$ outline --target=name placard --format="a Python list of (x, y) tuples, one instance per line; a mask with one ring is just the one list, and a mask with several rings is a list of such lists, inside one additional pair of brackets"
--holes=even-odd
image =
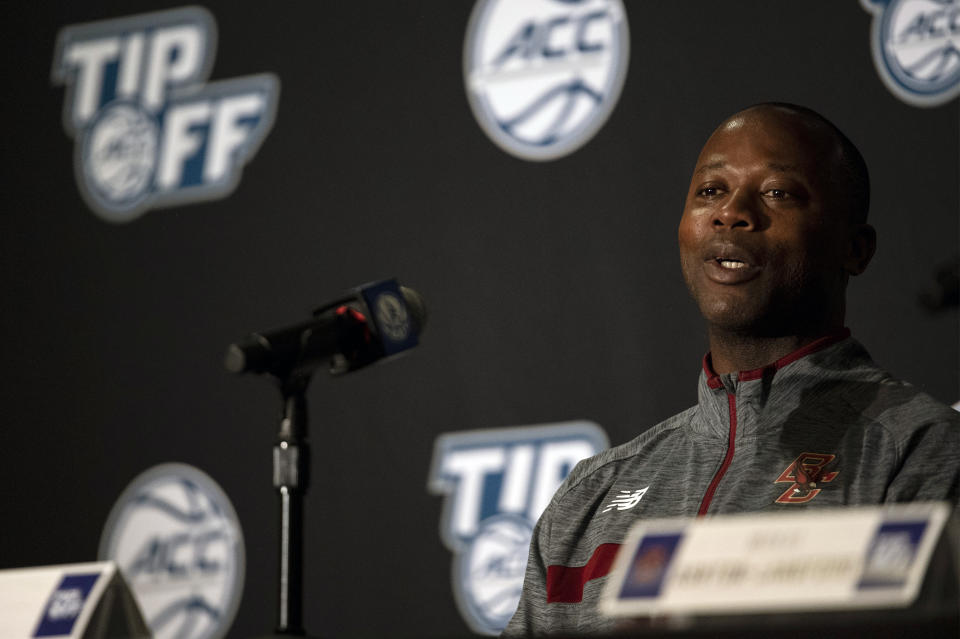
[(113, 562), (98, 562), (0, 571), (0, 637), (20, 638), (49, 637), (92, 638), (101, 636), (108, 627), (125, 629), (126, 637), (148, 637), (149, 633), (137, 605)]
[(951, 506), (941, 503), (922, 503), (874, 507), (811, 510), (802, 512), (726, 515), (706, 518), (641, 521), (632, 528), (618, 554), (600, 603), (600, 610), (612, 616), (644, 616), (670, 614), (723, 614), (907, 606), (916, 598), (936, 542), (950, 514)]

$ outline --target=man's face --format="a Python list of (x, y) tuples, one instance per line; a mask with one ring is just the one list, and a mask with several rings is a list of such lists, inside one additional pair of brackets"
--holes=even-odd
[(748, 110), (727, 121), (709, 139), (701, 152), (692, 178), (678, 232), (682, 269), (686, 283), (709, 325), (730, 331), (770, 336), (794, 334), (842, 319), (846, 275), (844, 265), (849, 224), (844, 202), (829, 179), (830, 172), (836, 170), (838, 150), (831, 136), (794, 114), (767, 108)]

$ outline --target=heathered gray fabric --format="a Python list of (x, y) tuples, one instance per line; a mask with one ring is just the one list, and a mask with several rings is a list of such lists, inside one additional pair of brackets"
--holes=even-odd
[[(711, 500), (708, 514), (754, 511), (790, 511), (847, 505), (932, 500), (960, 501), (960, 414), (878, 368), (860, 344), (849, 337), (779, 368), (768, 367), (761, 378), (744, 382), (735, 375), (721, 377), (726, 387), (710, 389), (706, 372), (699, 377), (699, 404), (661, 423), (626, 444), (608, 450), (577, 465), (560, 488), (535, 527), (520, 604), (503, 636), (592, 633), (612, 630), (613, 622), (600, 616), (595, 606), (607, 577), (586, 582), (581, 603), (546, 603), (546, 573), (550, 565), (584, 566), (600, 544), (622, 542), (629, 527), (640, 518), (695, 517), (709, 485), (726, 456), (729, 434), (728, 390), (735, 396), (737, 424), (734, 455)], [(821, 492), (805, 504), (774, 503), (792, 484), (774, 482), (803, 452), (837, 455), (823, 470), (839, 472), (832, 481), (818, 483)], [(602, 512), (623, 491), (631, 492), (650, 486), (635, 508)]]

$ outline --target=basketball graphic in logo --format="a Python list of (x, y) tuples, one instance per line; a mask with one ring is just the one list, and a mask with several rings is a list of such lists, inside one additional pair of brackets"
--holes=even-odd
[(468, 599), (465, 603), (479, 619), (483, 619), (486, 627), (495, 629), (504, 627), (515, 612), (520, 598), (532, 532), (532, 528), (528, 521), (520, 517), (509, 515), (499, 515), (483, 521), (469, 551), (460, 556), (459, 577), (464, 585), (462, 595)]
[(159, 131), (154, 118), (143, 110), (133, 105), (120, 103), (109, 106), (92, 125), (84, 144), (84, 178), (88, 192), (102, 202), (101, 214), (116, 221), (139, 214), (129, 212), (148, 194), (155, 170)]

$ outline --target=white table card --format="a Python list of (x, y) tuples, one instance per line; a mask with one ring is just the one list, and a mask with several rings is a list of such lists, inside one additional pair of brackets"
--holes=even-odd
[(114, 562), (98, 562), (0, 571), (0, 637), (7, 639), (22, 639), (40, 637), (96, 638), (103, 635), (115, 616), (122, 616), (122, 626), (130, 637), (148, 637), (149, 633), (139, 610)]
[(942, 502), (871, 507), (808, 510), (804, 512), (721, 515), (705, 518), (640, 521), (632, 528), (618, 554), (600, 603), (601, 611), (614, 616), (642, 616), (672, 614), (722, 614), (906, 606), (915, 600), (936, 542), (952, 509)]

